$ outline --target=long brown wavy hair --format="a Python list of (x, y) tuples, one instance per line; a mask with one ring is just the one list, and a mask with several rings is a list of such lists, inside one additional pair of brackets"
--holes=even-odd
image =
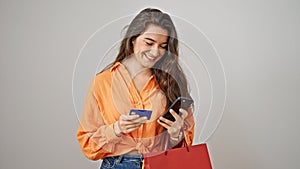
[(123, 60), (127, 57), (133, 54), (133, 41), (146, 30), (147, 26), (151, 24), (158, 26), (167, 30), (168, 32), (168, 44), (164, 55), (151, 69), (152, 72), (161, 89), (166, 95), (168, 105), (175, 101), (177, 97), (182, 96), (186, 97), (191, 98), (188, 89), (187, 81), (185, 76), (178, 62), (178, 44), (177, 33), (174, 25), (169, 15), (157, 9), (150, 8), (146, 8), (139, 13), (132, 21), (127, 28), (126, 34), (121, 42), (118, 54), (115, 60), (109, 67), (117, 62), (121, 62)]

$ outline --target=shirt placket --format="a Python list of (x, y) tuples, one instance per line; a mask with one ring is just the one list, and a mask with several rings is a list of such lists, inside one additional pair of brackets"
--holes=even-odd
[(134, 107), (134, 108), (139, 109), (144, 109), (143, 99), (142, 98), (137, 91), (133, 83), (134, 82), (131, 82), (129, 92), (130, 90), (131, 100), (132, 98), (132, 103)]

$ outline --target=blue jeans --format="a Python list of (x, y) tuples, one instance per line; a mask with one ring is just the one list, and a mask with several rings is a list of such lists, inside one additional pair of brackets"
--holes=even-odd
[(140, 169), (142, 168), (143, 160), (143, 155), (142, 155), (124, 154), (124, 155), (109, 157), (103, 159), (100, 169)]

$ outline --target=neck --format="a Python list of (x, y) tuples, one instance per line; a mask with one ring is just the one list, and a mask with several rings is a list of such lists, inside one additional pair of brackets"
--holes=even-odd
[(125, 59), (123, 60), (122, 63), (127, 69), (129, 72), (132, 78), (136, 77), (137, 75), (141, 76), (139, 75), (147, 77), (151, 76), (152, 73), (150, 68), (146, 68), (141, 65), (138, 63), (137, 62), (134, 58), (130, 57), (131, 58)]

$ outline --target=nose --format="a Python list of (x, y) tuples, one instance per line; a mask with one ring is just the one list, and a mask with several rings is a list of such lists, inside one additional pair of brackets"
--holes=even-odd
[(150, 54), (155, 57), (159, 56), (160, 54), (159, 47), (156, 45), (152, 46), (152, 47), (150, 51)]

